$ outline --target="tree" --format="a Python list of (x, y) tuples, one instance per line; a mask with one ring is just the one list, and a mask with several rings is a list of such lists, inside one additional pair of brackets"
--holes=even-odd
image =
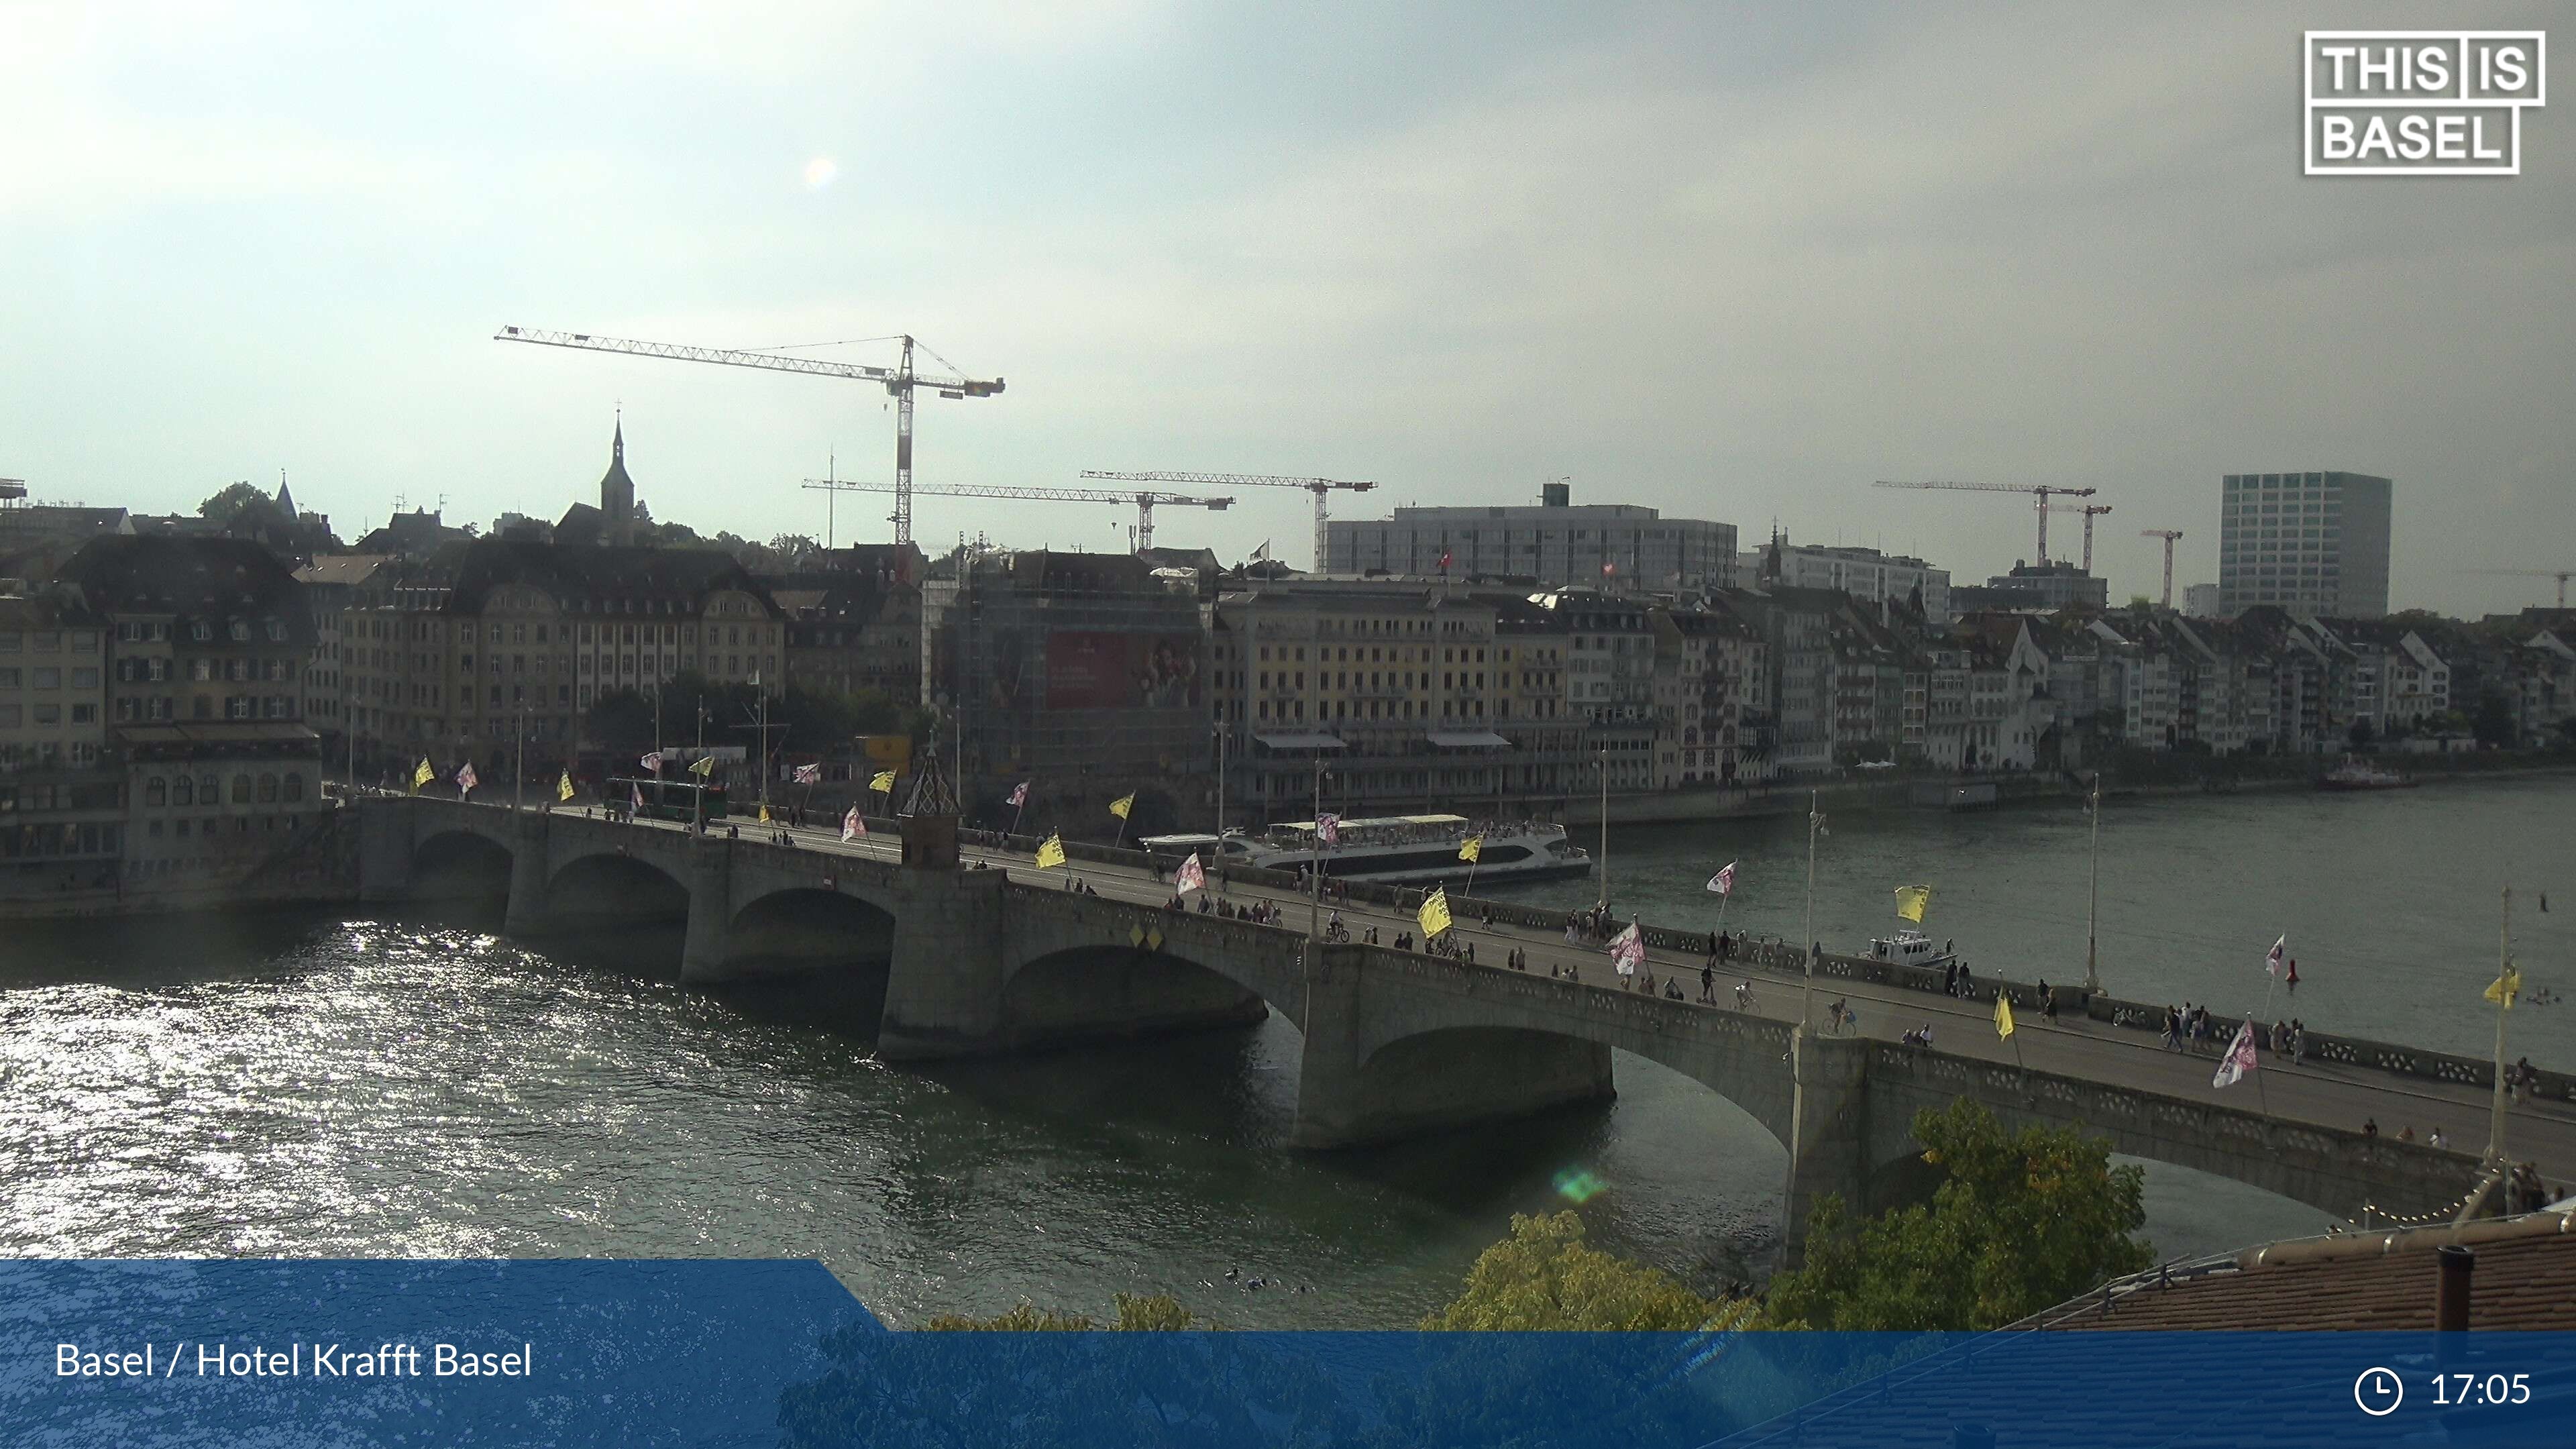
[(602, 693), (584, 715), (583, 738), (592, 744), (619, 752), (643, 749), (653, 744), (655, 736), (653, 705), (647, 697), (634, 688), (623, 688)]
[(1777, 1326), (1853, 1331), (1993, 1330), (2151, 1264), (2152, 1248), (2132, 1233), (2144, 1224), (2142, 1167), (2110, 1167), (2107, 1144), (2074, 1128), (2031, 1127), (2009, 1136), (1985, 1107), (1960, 1099), (1944, 1110), (1918, 1112), (1913, 1127), (1926, 1161), (1943, 1175), (1930, 1202), (1855, 1222), (1839, 1198), (1825, 1197), (1810, 1215), (1805, 1264), (1771, 1284), (1766, 1315)]
[(2348, 743), (2356, 750), (2368, 749), (2374, 743), (2375, 733), (2371, 720), (2366, 716), (2355, 716), (2348, 731)]
[(1483, 1251), (1473, 1266), (1458, 1298), (1421, 1321), (1424, 1330), (1549, 1331), (1692, 1331), (1726, 1324), (1744, 1317), (1745, 1305), (1703, 1299), (1656, 1268), (1622, 1259), (1585, 1245), (1581, 1217), (1569, 1209), (1550, 1216), (1513, 1215), (1509, 1236)]
[(270, 496), (249, 482), (243, 481), (229, 485), (203, 501), (199, 507), (199, 515), (226, 532), (247, 533), (258, 527), (273, 521), (282, 521), (282, 516)]
[(2499, 748), (2512, 746), (2516, 742), (2518, 728), (2511, 702), (2503, 690), (2491, 687), (2482, 692), (2471, 720), (2472, 732), (2480, 745)]

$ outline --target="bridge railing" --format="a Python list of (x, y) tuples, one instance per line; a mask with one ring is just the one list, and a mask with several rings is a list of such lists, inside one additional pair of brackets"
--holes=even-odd
[[(2491, 1090), (2494, 1077), (2491, 1060), (2310, 1029), (2305, 1034), (2307, 1058), (2407, 1077)], [(1941, 995), (1947, 983), (1941, 969), (1828, 953), (1817, 960), (1818, 981), (1852, 981)], [(2164, 1007), (2097, 994), (2088, 998), (2080, 988), (2060, 982), (2055, 991), (2062, 1010), (2079, 1011), (2094, 1021), (2151, 1035), (2161, 1032)], [(1450, 894), (1453, 917), (1461, 923), (1483, 922), (1554, 933), (1566, 928), (1568, 911)], [(1724, 969), (1751, 968), (1794, 977), (1803, 974), (1804, 954), (1794, 942), (1747, 936), (1736, 939)], [(1426, 890), (1355, 881), (1331, 881), (1336, 896), (1398, 910), (1417, 908)], [(1705, 959), (1713, 943), (1711, 933), (1640, 922), (1641, 934), (1651, 950)], [(1164, 865), (1145, 851), (1066, 842), (1069, 860), (1164, 873)], [(2009, 994), (2018, 1009), (2038, 1010), (2037, 983), (1973, 975), (1967, 1000), (1990, 1003), (1999, 992)], [(1233, 882), (1283, 891), (1299, 890), (1306, 882), (1296, 874), (1235, 865), (1225, 869)], [(2534, 1094), (2547, 1100), (2576, 1103), (2576, 1074), (2538, 1068)], [(969, 842), (1033, 855), (1041, 838), (973, 831)], [(2205, 1055), (2216, 1056), (2225, 1041), (2190, 1044)]]

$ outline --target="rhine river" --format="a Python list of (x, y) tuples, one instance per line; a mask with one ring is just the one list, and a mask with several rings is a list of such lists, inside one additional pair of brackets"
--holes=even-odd
[[(1163, 1291), (1236, 1326), (1401, 1327), (1442, 1301), (1512, 1213), (1563, 1205), (1556, 1182), (1584, 1172), (1607, 1187), (1583, 1207), (1597, 1241), (1714, 1284), (1749, 1272), (1773, 1237), (1785, 1153), (1745, 1115), (1689, 1081), (1623, 1054), (1616, 1104), (1369, 1154), (1319, 1158), (1289, 1153), (1297, 1038), (1282, 1020), (1244, 1031), (915, 1072), (874, 1064), (863, 1035), (793, 1001), (684, 993), (621, 962), (560, 960), (494, 938), (487, 923), (310, 913), (13, 929), (0, 944), (0, 1252), (15, 1255), (816, 1256), (895, 1322), (947, 1309), (996, 1312), (1017, 1301), (1102, 1313), (1113, 1291)], [(2103, 976), (2119, 995), (2250, 1010), (2263, 1000), (2262, 953), (2286, 931), (2304, 981), (2290, 1010), (2320, 1027), (2479, 1053), (2491, 1044), (2498, 885), (2517, 884), (2516, 939), (2530, 983), (2576, 988), (2576, 780), (2554, 778), (2361, 796), (2273, 795), (2112, 802), (2102, 841)], [(1887, 928), (1894, 885), (1932, 885), (1931, 934), (1953, 938), (1980, 972), (2081, 980), (2087, 822), (2068, 806), (1972, 815), (1855, 816), (1832, 822), (1817, 854), (1817, 934), (1839, 948)], [(1728, 927), (1799, 936), (1806, 868), (1804, 822), (1764, 821), (1613, 831), (1613, 901), (1657, 921), (1706, 927), (1718, 917), (1703, 880), (1730, 858), (1740, 863)], [(2152, 1167), (2149, 1233), (2165, 1254), (2216, 1250), (2321, 1227), (2317, 1213), (2216, 1179)], [(2576, 1065), (2576, 1010), (2514, 1012), (2515, 1049), (2553, 1067)], [(1227, 1267), (1316, 1290), (1250, 1292), (1225, 1284)], [(1591, 884), (1559, 881), (1522, 898), (1588, 905)]]

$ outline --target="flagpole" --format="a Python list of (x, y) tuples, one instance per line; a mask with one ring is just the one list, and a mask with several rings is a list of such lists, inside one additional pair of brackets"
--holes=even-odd
[(2091, 796), (2091, 817), (2090, 903), (2088, 909), (2088, 932), (2086, 989), (2089, 996), (2099, 994), (2101, 987), (2098, 972), (2098, 920), (2099, 842), (2101, 811), (2101, 771), (2096, 769)]
[(1805, 970), (1802, 991), (1802, 1033), (1812, 1033), (1812, 986), (1817, 942), (1813, 930), (1813, 895), (1815, 886), (1817, 833), (1820, 822), (1820, 791), (1811, 791), (1810, 827), (1805, 915), (1805, 928), (1808, 949), (1804, 954)]
[(2504, 1160), (2504, 1139), (2506, 1116), (2505, 1072), (2506, 1068), (2506, 1014), (2514, 994), (2509, 981), (2512, 971), (2510, 941), (2511, 888), (2508, 884), (2502, 891), (2498, 991), (2490, 1138), (2485, 1160), (2488, 1165), (2500, 1165)]

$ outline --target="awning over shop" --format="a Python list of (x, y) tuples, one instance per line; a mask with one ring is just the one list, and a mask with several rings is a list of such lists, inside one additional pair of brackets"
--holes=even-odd
[(1489, 731), (1464, 732), (1458, 731), (1432, 731), (1425, 736), (1431, 743), (1444, 747), (1467, 748), (1510, 748), (1510, 741), (1496, 733)]
[(1318, 732), (1280, 732), (1276, 733), (1256, 733), (1254, 737), (1259, 743), (1274, 749), (1310, 749), (1337, 750), (1346, 748), (1346, 743), (1336, 736)]

